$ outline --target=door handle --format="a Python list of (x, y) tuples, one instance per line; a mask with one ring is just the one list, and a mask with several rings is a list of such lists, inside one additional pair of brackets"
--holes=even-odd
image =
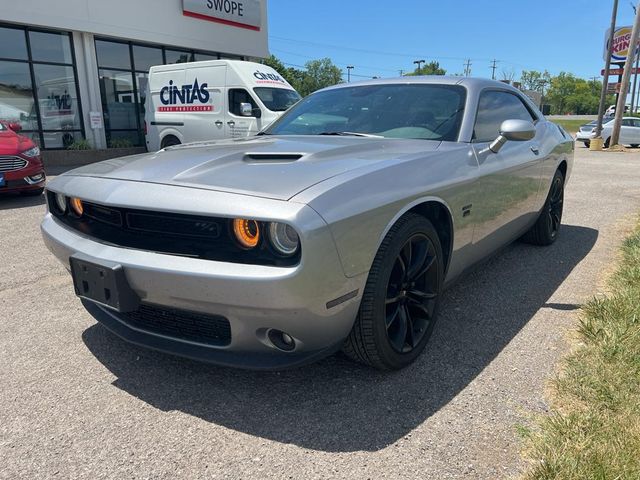
[(215, 123), (215, 125), (219, 127), (223, 125), (223, 122), (219, 120), (218, 119)]
[(226, 123), (230, 126), (234, 126), (235, 124), (235, 122), (233, 121), (229, 121)]
[(532, 145), (530, 148), (532, 152), (536, 155), (539, 155), (539, 146), (537, 145)]

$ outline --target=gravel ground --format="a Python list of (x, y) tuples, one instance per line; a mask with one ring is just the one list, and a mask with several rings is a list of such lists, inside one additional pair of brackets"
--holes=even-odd
[(70, 277), (43, 246), (37, 227), (45, 209), (41, 198), (0, 198), (0, 478), (230, 478), (440, 478), (500, 478), (516, 476), (523, 468), (516, 425), (527, 421), (528, 414), (547, 410), (544, 386), (567, 347), (567, 331), (575, 324), (578, 305), (602, 289), (602, 279), (616, 258), (616, 249), (640, 207), (640, 153), (594, 154), (579, 146), (572, 180), (566, 191), (564, 226), (559, 242), (547, 249), (516, 243), (446, 292), (440, 322), (428, 349), (415, 364), (401, 372), (383, 374), (353, 364), (338, 355), (302, 369), (277, 373), (258, 373), (219, 368), (179, 359), (128, 345), (96, 323), (75, 299)]

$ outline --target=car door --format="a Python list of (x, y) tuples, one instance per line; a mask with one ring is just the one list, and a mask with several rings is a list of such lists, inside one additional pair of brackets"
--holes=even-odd
[(621, 126), (619, 143), (623, 145), (640, 144), (640, 140), (639, 138), (640, 128), (637, 129), (635, 119), (629, 118), (623, 118)]
[[(537, 114), (532, 111), (518, 94), (506, 90), (486, 89), (480, 95), (472, 142), (479, 166), (475, 206), (473, 206), (473, 215), (475, 222), (473, 237), (473, 250), (478, 257), (482, 258), (501, 246), (507, 244), (523, 233), (523, 229), (532, 223), (539, 208), (539, 194), (544, 156), (540, 149), (544, 128), (538, 121)], [(508, 141), (497, 154), (489, 150), (490, 143), (498, 137), (502, 121), (516, 119), (531, 121), (536, 125), (536, 135), (531, 141)]]
[(239, 88), (229, 88), (228, 95), (228, 112), (226, 125), (226, 133), (227, 137), (244, 137), (256, 134), (262, 127), (262, 120), (254, 115), (250, 117), (245, 117), (240, 114), (240, 107), (241, 103), (250, 103), (255, 113), (259, 107), (256, 101), (246, 89), (237, 87)]

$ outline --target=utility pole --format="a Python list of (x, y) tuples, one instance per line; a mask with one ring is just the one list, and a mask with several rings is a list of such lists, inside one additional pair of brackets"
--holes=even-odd
[(471, 59), (467, 59), (464, 65), (465, 66), (465, 70), (464, 71), (466, 77), (470, 76), (471, 72)]
[(401, 77), (404, 76), (404, 70), (400, 69), (399, 72), (399, 73)]
[(497, 61), (495, 58), (492, 62), (492, 66), (490, 67), (492, 70), (492, 79), (495, 80), (496, 78), (495, 74), (497, 67)]
[(351, 71), (354, 67), (355, 66), (350, 65), (346, 67), (348, 72), (348, 83), (350, 83), (351, 75)]
[(619, 96), (616, 108), (614, 124), (610, 143), (610, 147), (618, 144), (619, 140), (620, 132), (629, 86), (631, 73), (634, 65), (634, 56), (637, 46), (640, 33), (640, 9), (638, 9), (635, 18), (630, 41), (629, 51), (625, 65)]
[(423, 59), (424, 60), (416, 60), (412, 62), (417, 65), (417, 74), (420, 75), (421, 73), (421, 64), (423, 64), (427, 62)]
[(636, 52), (634, 49), (635, 57), (635, 68), (633, 74), (634, 74), (634, 78), (632, 90), (632, 94), (630, 110), (630, 114), (634, 114), (637, 107), (636, 100), (636, 92), (638, 77), (638, 69), (640, 65), (640, 52)]
[(613, 46), (613, 41), (617, 16), (618, 0), (614, 0), (614, 1), (610, 26), (610, 30), (607, 48), (607, 55), (601, 93), (595, 136), (597, 138), (601, 138), (602, 126), (603, 119), (608, 86), (608, 81), (611, 62), (611, 58)]

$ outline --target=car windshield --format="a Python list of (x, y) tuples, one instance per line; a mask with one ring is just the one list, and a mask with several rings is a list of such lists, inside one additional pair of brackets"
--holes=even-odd
[(266, 130), (264, 134), (286, 135), (373, 135), (391, 138), (401, 138), (456, 141), (462, 121), (466, 92), (464, 87), (456, 85), (428, 84), (386, 84), (345, 87), (320, 91), (305, 98), (292, 108)]
[(285, 111), (300, 100), (301, 96), (294, 90), (278, 88), (258, 87), (253, 89), (254, 91), (269, 110), (277, 112), (281, 111)]

